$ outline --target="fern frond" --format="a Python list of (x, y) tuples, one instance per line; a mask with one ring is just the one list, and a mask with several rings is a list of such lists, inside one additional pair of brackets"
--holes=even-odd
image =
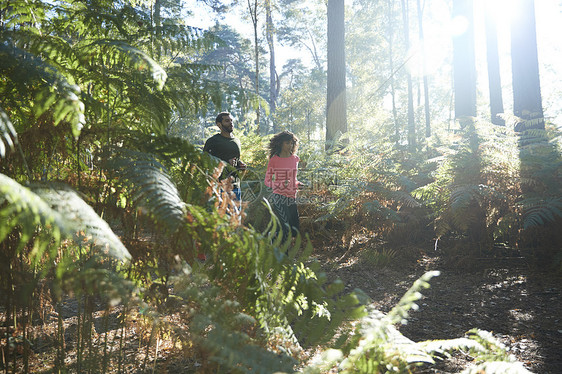
[(173, 22), (164, 23), (160, 26), (139, 31), (139, 35), (147, 40), (152, 40), (147, 37), (151, 32), (159, 37), (154, 42), (166, 53), (179, 50), (207, 50), (213, 48), (218, 45), (225, 45), (225, 42), (220, 39), (214, 34), (200, 28), (184, 25), (180, 25)]
[(98, 250), (101, 254), (110, 256), (120, 260), (127, 260), (131, 257), (128, 251), (106, 222), (73, 190), (67, 186), (59, 184), (53, 184), (35, 183), (30, 186), (30, 189), (44, 200), (54, 210), (60, 214), (68, 221), (73, 223), (68, 227), (73, 233), (73, 238), (78, 244), (89, 245)]
[(359, 291), (349, 294), (343, 294), (343, 284), (339, 282), (327, 283), (326, 275), (320, 272), (318, 264), (305, 265), (303, 261), (309, 261), (308, 256), (313, 249), (308, 237), (301, 250), (302, 239), (298, 236), (293, 246), (290, 240), (283, 242), (281, 235), (274, 235), (277, 222), (271, 222), (272, 231), (262, 233), (242, 226), (235, 227), (219, 224), (216, 217), (205, 220), (196, 220), (202, 247), (212, 256), (214, 265), (208, 268), (210, 278), (226, 287), (256, 319), (266, 334), (279, 336), (295, 345), (305, 345), (320, 344), (330, 339), (345, 318), (358, 318), (362, 315), (364, 298)]
[(192, 162), (200, 166), (206, 170), (210, 170), (218, 165), (218, 162), (211, 161), (209, 153), (204, 153), (189, 141), (183, 138), (167, 136), (155, 136), (152, 134), (148, 134), (136, 132), (130, 132), (128, 140), (135, 148), (144, 152), (156, 155), (170, 166), (179, 164), (185, 167), (187, 163)]
[(479, 373), (483, 372), (506, 373), (529, 373), (521, 364), (517, 362), (491, 334), (485, 331), (474, 329), (468, 332), (468, 337), (455, 339), (415, 342), (402, 335), (393, 325), (400, 322), (407, 317), (408, 311), (415, 306), (415, 301), (421, 297), (420, 290), (429, 286), (428, 281), (439, 272), (428, 272), (415, 282), (413, 286), (409, 289), (396, 307), (387, 315), (373, 308), (359, 322), (352, 333), (347, 336), (347, 342), (343, 349), (329, 349), (316, 357), (304, 368), (303, 373), (310, 374), (318, 374), (337, 370), (338, 373), (372, 373), (387, 372), (408, 373), (412, 372), (413, 366), (424, 363), (431, 364), (435, 362), (434, 358), (448, 357), (451, 351), (468, 350), (476, 357), (477, 367), (487, 371), (473, 371), (471, 367), (462, 373)]
[(470, 206), (471, 202), (472, 202), (477, 198), (480, 187), (477, 185), (460, 185), (452, 188), (450, 195), (450, 200), (451, 208), (455, 211), (464, 209)]
[(418, 306), (414, 303), (422, 297), (420, 290), (429, 287), (428, 281), (439, 273), (434, 271), (426, 273), (416, 281), (413, 285), (405, 294), (400, 301), (387, 315), (373, 308), (368, 311), (367, 315), (363, 316), (349, 337), (342, 351), (332, 350), (323, 359), (333, 360), (321, 364), (313, 363), (306, 368), (305, 373), (320, 373), (319, 368), (338, 367), (338, 372), (347, 373), (361, 373), (386, 372), (388, 365), (392, 365), (394, 372), (407, 372), (411, 366), (421, 363), (434, 363), (432, 356), (420, 345), (407, 338), (398, 331), (394, 325), (403, 322), (407, 318), (409, 310)]
[(448, 219), (446, 214), (436, 218), (434, 221), (434, 230), (438, 238), (442, 237), (448, 233), (453, 229), (451, 225), (451, 221), (450, 223)]
[(403, 204), (408, 207), (413, 208), (420, 207), (421, 205), (411, 194), (405, 191), (397, 190), (399, 191), (394, 191), (390, 192), (390, 195), (392, 199), (393, 200)]
[(30, 28), (22, 28), (10, 31), (10, 36), (13, 40), (17, 41), (17, 45), (25, 46), (25, 50), (45, 60), (59, 71), (63, 72), (67, 72), (71, 69), (75, 69), (79, 67), (79, 60), (80, 56), (77, 55), (77, 50), (72, 46), (68, 40), (60, 36), (49, 33), (38, 33), (38, 31)]
[(432, 357), (413, 341), (401, 334), (396, 328), (384, 314), (378, 311), (372, 311), (370, 316), (362, 319), (360, 326), (361, 338), (366, 341), (357, 347), (349, 354), (359, 356), (368, 356), (370, 350), (377, 346), (384, 351), (384, 356), (388, 359), (394, 356), (400, 360), (408, 364), (419, 363), (434, 363)]
[(330, 371), (335, 369), (335, 366), (343, 361), (345, 357), (342, 351), (338, 349), (328, 349), (321, 352), (312, 358), (308, 363), (308, 364), (302, 371), (303, 374), (316, 374), (329, 373)]
[(151, 74), (152, 78), (160, 91), (162, 89), (167, 79), (167, 75), (164, 69), (146, 53), (121, 40), (105, 39), (100, 39), (93, 42), (85, 47), (99, 46), (102, 52), (108, 60), (111, 65), (120, 66), (124, 64), (129, 65), (134, 69), (141, 72), (146, 71)]
[[(71, 237), (74, 233), (70, 226), (70, 222), (64, 220), (63, 216), (54, 210), (42, 199), (28, 188), (21, 185), (14, 180), (0, 173), (0, 219), (0, 242), (4, 240), (13, 230), (19, 227), (21, 232), (19, 237), (18, 250), (22, 248), (30, 242), (34, 242), (34, 250), (31, 257), (33, 262), (38, 262), (46, 250), (57, 246), (61, 241), (61, 237)], [(45, 231), (40, 231), (40, 235), (35, 237), (38, 227), (44, 227)]]
[(177, 335), (182, 339), (190, 338), (200, 344), (210, 358), (209, 360), (216, 363), (224, 370), (230, 369), (235, 372), (255, 373), (292, 372), (292, 366), (296, 363), (291, 357), (282, 352), (277, 354), (261, 348), (245, 331), (250, 330), (257, 323), (254, 319), (241, 311), (241, 305), (234, 301), (224, 298), (217, 287), (209, 283), (207, 278), (202, 274), (194, 272), (175, 276), (171, 279), (176, 293), (181, 299), (182, 307), (190, 317), (189, 335), (178, 326), (173, 327)]
[(7, 147), (8, 148), (13, 151), (14, 146), (17, 142), (17, 134), (8, 116), (4, 111), (2, 107), (0, 107), (0, 158), (3, 158), (6, 154)]
[(219, 70), (218, 66), (185, 63), (181, 62), (176, 62), (175, 64), (167, 68), (168, 78), (164, 93), (166, 97), (174, 106), (180, 115), (192, 115), (199, 112), (206, 106), (209, 101), (216, 100), (223, 95), (224, 89), (221, 84), (205, 78), (209, 72)]
[(477, 329), (473, 329), (467, 332), (470, 339), (472, 339), (485, 349), (472, 351), (475, 354), (477, 365), (465, 369), (462, 373), (469, 374), (467, 373), (475, 374), (480, 372), (501, 374), (514, 373), (529, 374), (531, 372), (524, 368), (521, 362), (517, 362), (515, 357), (507, 352), (503, 344), (496, 339), (490, 332)]
[(439, 271), (429, 271), (424, 274), (418, 279), (414, 283), (410, 289), (403, 296), (395, 307), (388, 313), (386, 317), (391, 324), (401, 323), (405, 323), (410, 309), (416, 309), (419, 307), (415, 302), (423, 297), (419, 290), (430, 288), (429, 282), (433, 277), (441, 275)]
[(5, 13), (5, 22), (4, 26), (8, 29), (20, 27), (22, 25), (36, 25), (41, 23), (44, 19), (47, 11), (51, 9), (50, 4), (41, 2), (24, 1), (20, 2), (15, 2), (4, 9)]
[(455, 338), (457, 339), (434, 340), (423, 341), (418, 343), (426, 352), (432, 355), (448, 356), (452, 352), (462, 350), (469, 350), (473, 352), (484, 352), (487, 350), (483, 345), (472, 339), (466, 338)]
[(127, 73), (120, 73), (114, 78), (108, 79), (110, 83), (118, 92), (122, 89), (126, 95), (121, 102), (119, 108), (131, 120), (128, 124), (129, 128), (133, 128), (139, 129), (148, 134), (161, 135), (165, 134), (171, 117), (172, 109), (163, 91), (156, 91), (148, 84), (141, 84), (137, 82)]
[(269, 374), (273, 372), (291, 372), (294, 362), (288, 355), (280, 355), (261, 349), (255, 344), (251, 344), (246, 334), (238, 332), (233, 332), (223, 329), (221, 325), (216, 325), (208, 334), (207, 339), (203, 342), (203, 346), (212, 354), (211, 360), (217, 363), (222, 367), (226, 367), (234, 369), (238, 372), (249, 373), (247, 374), (256, 373)]
[(63, 238), (73, 239), (79, 245), (89, 245), (103, 255), (108, 255), (119, 260), (126, 260), (130, 258), (130, 254), (110, 228), (108, 224), (97, 215), (93, 209), (80, 198), (76, 192), (65, 186), (59, 185), (35, 183), (28, 188), (21, 185), (7, 176), (0, 174), (0, 203), (8, 203), (0, 212), (2, 225), (0, 229), (0, 240), (4, 239), (14, 228), (19, 227), (22, 232), (20, 240), (20, 248), (34, 239), (36, 230), (40, 227), (48, 231), (40, 231), (41, 235), (35, 241), (36, 249), (32, 255), (38, 260), (47, 248), (52, 246), (50, 242), (53, 239), (55, 248)]
[(531, 136), (534, 138), (538, 137), (542, 137), (542, 133), (544, 132), (544, 129), (540, 129), (540, 127), (543, 127), (545, 122), (544, 117), (541, 117), (529, 119), (525, 119), (519, 118), (516, 124), (517, 131), (523, 132), (525, 136)]
[(75, 254), (70, 251), (65, 251), (58, 260), (57, 269), (56, 273), (57, 277), (53, 283), (52, 290), (58, 300), (66, 292), (73, 295), (78, 299), (82, 296), (91, 296), (96, 295), (109, 306), (115, 306), (119, 304), (124, 304), (130, 307), (138, 306), (143, 307), (138, 297), (141, 291), (135, 283), (128, 278), (130, 267), (119, 267), (114, 261), (107, 261), (107, 258), (94, 253), (90, 253), (77, 261)]
[(526, 229), (531, 227), (540, 226), (550, 222), (553, 222), (562, 217), (562, 197), (553, 197), (549, 198), (530, 198), (520, 201), (519, 204), (523, 209), (524, 213), (524, 228)]
[(450, 201), (448, 206), (448, 210), (444, 212), (442, 219), (449, 219), (453, 224), (453, 226), (464, 231), (473, 224), (485, 218), (481, 216), (481, 207), (485, 199), (484, 197), (491, 193), (487, 186), (483, 185), (455, 185), (450, 194)]
[(439, 193), (441, 189), (437, 182), (433, 182), (423, 186), (419, 187), (411, 192), (411, 195), (416, 199), (424, 201), (431, 201), (435, 200)]
[(180, 226), (186, 223), (187, 215), (186, 205), (182, 200), (174, 183), (170, 178), (164, 166), (151, 155), (146, 153), (124, 149), (119, 149), (108, 153), (104, 155), (103, 167), (111, 173), (119, 177), (119, 182), (127, 184), (130, 189), (134, 205), (145, 208), (147, 213), (158, 223), (172, 233), (176, 232)]
[[(19, 103), (11, 97), (26, 98), (31, 93), (35, 97), (32, 99), (34, 103), (31, 107), (34, 112), (35, 116), (40, 116), (48, 110), (52, 111), (53, 120), (55, 125), (64, 120), (71, 124), (74, 137), (78, 136), (85, 122), (84, 111), (84, 105), (80, 98), (80, 87), (70, 84), (66, 77), (42, 59), (14, 46), (3, 43), (0, 46), (0, 74), (7, 79), (7, 92), (11, 92), (8, 100), (16, 109)], [(32, 87), (38, 87), (34, 90), (30, 89)]]
[(508, 374), (515, 373), (527, 374), (532, 373), (526, 369), (521, 362), (517, 362), (515, 358), (507, 353), (502, 345), (488, 332), (476, 329), (469, 331), (469, 338), (461, 338), (444, 340), (424, 341), (417, 344), (427, 352), (433, 355), (443, 355), (448, 356), (450, 352), (462, 350), (466, 350), (470, 351), (472, 355), (476, 356), (476, 360), (481, 362), (464, 369), (461, 373), (468, 374), (487, 373)]

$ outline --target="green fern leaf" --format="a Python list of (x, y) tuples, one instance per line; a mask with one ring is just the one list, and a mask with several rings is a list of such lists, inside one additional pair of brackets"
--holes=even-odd
[(17, 143), (17, 134), (8, 116), (0, 106), (0, 158), (3, 158), (6, 154), (6, 145), (9, 149), (13, 150), (14, 144)]
[(18, 1), (5, 8), (6, 15), (5, 16), (6, 21), (4, 25), (5, 29), (17, 28), (24, 24), (33, 25), (40, 24), (45, 17), (46, 11), (52, 8), (47, 4), (42, 2)]
[(526, 229), (531, 227), (540, 226), (550, 222), (554, 222), (558, 218), (562, 217), (562, 197), (547, 198), (549, 199), (539, 198), (530, 198), (523, 200), (519, 203), (523, 208), (524, 212), (524, 228)]
[(107, 57), (112, 65), (130, 64), (131, 67), (141, 72), (146, 71), (150, 73), (160, 91), (163, 87), (167, 78), (167, 74), (160, 65), (144, 52), (123, 41), (107, 39), (100, 39), (92, 43), (92, 45), (100, 46), (102, 51), (105, 52)]
[(35, 239), (35, 249), (31, 257), (33, 261), (39, 261), (45, 250), (51, 246), (51, 241), (53, 242), (52, 246), (56, 247), (61, 242), (61, 236), (68, 237), (74, 234), (70, 229), (68, 224), (58, 212), (52, 210), (46, 202), (37, 195), (28, 189), (7, 176), (0, 174), (0, 225), (0, 242), (4, 240), (8, 234), (18, 227), (20, 228), (19, 249), (23, 248), (29, 242), (33, 241), (38, 226), (45, 227), (45, 231), (43, 231), (39, 237)]
[(429, 288), (429, 281), (434, 277), (439, 275), (440, 271), (429, 271), (424, 274), (414, 282), (413, 286), (406, 292), (399, 302), (387, 315), (388, 320), (393, 324), (405, 322), (408, 316), (408, 311), (411, 309), (417, 309), (416, 301), (421, 299), (422, 295), (419, 291), (425, 288)]
[(0, 211), (2, 224), (0, 228), (0, 241), (16, 227), (20, 227), (22, 231), (20, 246), (26, 245), (28, 241), (32, 241), (38, 225), (50, 231), (48, 237), (40, 236), (36, 243), (41, 250), (35, 250), (34, 256), (39, 259), (47, 247), (51, 245), (49, 241), (53, 238), (55, 248), (62, 238), (72, 239), (80, 245), (90, 245), (102, 254), (110, 256), (120, 260), (126, 260), (130, 258), (130, 254), (110, 228), (79, 195), (68, 187), (61, 185), (35, 183), (28, 188), (21, 185), (7, 176), (0, 174), (0, 204), (7, 201), (7, 205)]
[(477, 195), (479, 188), (477, 185), (462, 185), (453, 187), (450, 195), (451, 203), (451, 207), (453, 211), (462, 210), (469, 207), (470, 203), (474, 200)]
[(421, 205), (411, 194), (405, 191), (401, 191), (399, 190), (397, 191), (393, 191), (389, 194), (393, 200), (401, 203), (408, 207), (413, 208), (420, 207)]
[(124, 149), (120, 149), (103, 155), (106, 161), (102, 164), (105, 169), (119, 177), (120, 181), (129, 185), (135, 206), (144, 208), (148, 214), (152, 216), (155, 221), (163, 226), (172, 233), (176, 232), (186, 221), (187, 214), (186, 205), (182, 200), (174, 183), (170, 178), (165, 167), (150, 154)]
[(131, 258), (130, 254), (106, 222), (73, 190), (68, 186), (57, 184), (51, 184), (35, 183), (30, 186), (30, 189), (45, 201), (54, 210), (63, 216), (67, 222), (71, 222), (66, 231), (71, 230), (73, 239), (79, 244), (90, 245), (104, 255), (110, 256), (119, 260), (127, 260)]
[(486, 348), (481, 344), (473, 339), (465, 338), (455, 338), (457, 339), (437, 340), (430, 340), (417, 343), (428, 353), (434, 355), (443, 355), (448, 356), (450, 352), (462, 350), (469, 350), (475, 352), (485, 352)]
[[(28, 97), (29, 92), (34, 96), (34, 105), (31, 106), (36, 117), (40, 115), (51, 109), (55, 125), (64, 120), (70, 123), (75, 137), (79, 135), (85, 121), (84, 112), (84, 105), (79, 97), (81, 88), (70, 83), (63, 74), (40, 58), (20, 49), (15, 46), (2, 43), (0, 47), (0, 75), (4, 76), (10, 83), (18, 97)], [(13, 102), (13, 106), (18, 108), (18, 102)], [(37, 90), (30, 90), (30, 87), (37, 87)]]
[[(291, 357), (283, 353), (277, 354), (266, 350), (261, 347), (243, 331), (251, 329), (255, 324), (256, 320), (241, 312), (241, 307), (239, 303), (231, 300), (225, 299), (216, 286), (209, 284), (207, 278), (201, 273), (193, 272), (172, 277), (174, 288), (180, 299), (184, 303), (185, 311), (192, 316), (189, 326), (189, 332), (193, 339), (199, 343), (210, 357), (210, 361), (217, 363), (225, 371), (248, 373), (261, 373), (290, 372), (295, 362)], [(181, 329), (181, 325), (173, 327), (180, 338), (186, 335)]]

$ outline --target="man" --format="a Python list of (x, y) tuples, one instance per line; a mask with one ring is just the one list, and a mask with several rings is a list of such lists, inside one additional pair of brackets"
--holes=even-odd
[[(233, 118), (229, 112), (221, 112), (216, 118), (216, 124), (221, 132), (209, 138), (205, 143), (203, 150), (220, 159), (226, 162), (230, 165), (238, 170), (246, 170), (246, 164), (240, 160), (241, 147), (240, 142), (233, 134)], [(226, 167), (220, 178), (222, 180), (231, 177), (232, 179), (233, 191), (238, 201), (241, 201), (240, 181), (239, 174), (235, 171), (229, 171)]]

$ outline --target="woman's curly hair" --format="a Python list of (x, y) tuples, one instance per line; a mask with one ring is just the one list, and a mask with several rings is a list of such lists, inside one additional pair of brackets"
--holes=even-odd
[(279, 155), (282, 150), (282, 144), (286, 141), (293, 141), (293, 146), (291, 150), (291, 154), (295, 154), (299, 143), (299, 139), (291, 132), (285, 130), (273, 136), (270, 141), (268, 146), (269, 152), (269, 156), (270, 158), (276, 155)]

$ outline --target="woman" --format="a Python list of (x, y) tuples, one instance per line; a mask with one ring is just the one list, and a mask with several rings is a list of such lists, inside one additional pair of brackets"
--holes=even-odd
[(269, 160), (265, 177), (265, 185), (273, 189), (273, 193), (269, 199), (274, 212), (279, 220), (283, 231), (283, 241), (287, 240), (290, 231), (293, 236), (297, 235), (299, 228), (299, 218), (296, 201), (296, 195), (300, 183), (297, 179), (298, 164), (300, 160), (296, 153), (298, 146), (298, 139), (294, 134), (289, 131), (283, 131), (273, 136), (269, 144)]

